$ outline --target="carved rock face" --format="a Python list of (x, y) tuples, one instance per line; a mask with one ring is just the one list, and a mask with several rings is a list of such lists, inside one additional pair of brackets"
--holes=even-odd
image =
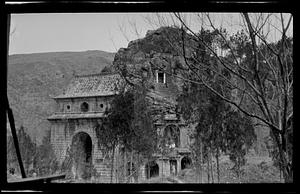
[[(181, 29), (168, 27), (162, 27), (153, 31), (148, 31), (144, 38), (132, 41), (129, 43), (127, 48), (122, 48), (116, 53), (113, 64), (115, 69), (120, 72), (126, 77), (128, 81), (134, 84), (141, 83), (142, 79), (149, 90), (148, 98), (151, 103), (153, 112), (164, 114), (174, 113), (175, 111), (176, 99), (181, 90), (183, 82), (181, 78), (181, 72), (180, 68), (184, 68), (184, 60), (181, 55), (182, 51), (182, 36), (183, 34)], [(192, 44), (191, 38), (185, 34), (185, 44), (190, 45)]]
[[(168, 27), (162, 27), (156, 30), (148, 31), (144, 38), (135, 40), (129, 43), (127, 48), (122, 48), (116, 53), (113, 64), (115, 68), (123, 74), (128, 80), (135, 84), (144, 79), (147, 83), (148, 88), (155, 93), (170, 100), (175, 102), (177, 96), (181, 90), (182, 82), (180, 69), (185, 66), (183, 58), (181, 55), (182, 51), (182, 35), (185, 34), (184, 40), (186, 45), (190, 45), (194, 44), (190, 36), (182, 32), (182, 30), (178, 28)], [(162, 82), (158, 83), (158, 72), (163, 72), (165, 77), (160, 79), (166, 79)], [(188, 49), (185, 53), (189, 54)]]

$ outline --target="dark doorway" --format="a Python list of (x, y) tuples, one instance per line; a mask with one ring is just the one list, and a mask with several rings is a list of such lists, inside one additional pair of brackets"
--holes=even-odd
[(148, 165), (147, 163), (145, 168), (146, 174), (146, 178), (148, 179), (150, 178), (159, 176), (159, 167), (157, 163), (153, 161), (151, 162), (148, 163)]
[(177, 160), (170, 160), (170, 174), (173, 175), (177, 175)]
[(75, 178), (87, 179), (91, 178), (92, 166), (92, 142), (91, 138), (87, 133), (83, 132), (79, 132), (73, 137), (72, 141), (71, 152), (73, 160), (73, 167), (75, 170)]
[(186, 156), (182, 158), (181, 163), (181, 170), (188, 168), (190, 168), (192, 163), (191, 159), (187, 156)]

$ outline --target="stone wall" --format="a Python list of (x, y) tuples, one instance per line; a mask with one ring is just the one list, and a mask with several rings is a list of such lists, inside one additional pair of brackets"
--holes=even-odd
[[(87, 112), (104, 112), (107, 107), (109, 107), (109, 103), (111, 99), (111, 97), (90, 97), (88, 98), (77, 98), (61, 99), (57, 100), (56, 109), (57, 112), (64, 113), (78, 113), (82, 112), (80, 107), (83, 102), (87, 102), (89, 105), (89, 111)], [(67, 106), (71, 107), (70, 108), (69, 110)]]
[[(98, 140), (94, 128), (96, 124), (101, 124), (101, 119), (77, 119), (75, 120), (62, 120), (52, 121), (51, 137), (51, 141), (55, 152), (58, 159), (62, 163), (66, 157), (67, 151), (71, 146), (73, 137), (80, 132), (84, 132), (88, 134), (91, 138), (92, 142), (92, 163), (97, 173), (97, 181), (104, 183), (110, 183), (111, 175), (111, 153), (105, 154), (98, 148)], [(159, 175), (170, 176), (170, 158), (166, 158), (163, 160), (159, 158), (155, 161), (159, 166)], [(180, 148), (188, 148), (188, 143), (189, 141), (187, 136), (188, 130), (186, 126), (177, 125), (180, 130)], [(142, 182), (146, 180), (145, 169), (145, 163), (139, 170), (139, 181)], [(166, 126), (171, 124), (174, 125), (174, 121), (165, 125), (156, 126), (160, 135), (164, 133), (163, 132)], [(180, 162), (182, 157), (177, 157), (177, 173), (181, 170)], [(118, 149), (116, 148), (114, 163), (115, 167), (117, 166)], [(116, 180), (116, 167), (113, 173), (113, 182), (117, 181)]]
[(181, 142), (180, 147), (183, 148), (189, 148), (190, 144), (190, 139), (189, 135), (190, 129), (188, 127), (184, 126), (180, 126), (179, 129), (180, 127), (180, 144)]
[[(80, 119), (78, 120), (72, 120), (66, 121), (68, 120), (62, 121), (63, 120), (52, 121), (51, 134), (51, 143), (54, 149), (57, 158), (61, 165), (63, 161), (64, 161), (67, 155), (67, 150), (70, 150), (72, 142), (73, 137), (80, 132), (84, 132), (88, 134), (92, 141), (92, 163), (98, 174), (101, 182), (110, 182), (111, 170), (111, 160), (110, 155), (104, 155), (98, 147), (98, 142), (94, 128), (96, 124), (101, 123), (101, 119)], [(115, 176), (112, 177), (115, 179)], [(75, 129), (70, 129), (73, 128)]]

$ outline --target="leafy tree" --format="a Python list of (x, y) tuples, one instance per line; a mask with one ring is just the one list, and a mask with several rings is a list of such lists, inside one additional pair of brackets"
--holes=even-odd
[[(225, 150), (224, 146), (223, 124), (225, 121), (225, 116), (229, 109), (229, 105), (227, 104), (220, 98), (204, 86), (191, 81), (192, 82), (185, 82), (182, 94), (177, 99), (179, 108), (185, 120), (190, 123), (196, 125), (195, 132), (192, 136), (194, 142), (192, 146), (196, 156), (197, 164), (200, 168), (200, 174), (202, 170), (201, 164), (206, 161), (208, 169), (207, 172), (209, 182), (211, 174), (213, 178), (212, 168), (211, 161), (212, 155), (214, 155), (217, 161), (218, 182), (219, 180), (219, 158), (220, 152)], [(189, 80), (198, 80), (197, 73), (201, 74), (202, 78), (216, 87), (218, 91), (222, 91), (227, 96), (231, 96), (227, 85), (219, 80), (210, 69), (194, 69), (188, 72), (184, 72), (184, 76), (189, 78)], [(198, 60), (205, 64), (205, 66), (212, 68), (215, 71), (220, 71), (218, 63), (208, 50), (200, 43), (196, 48), (194, 57), (198, 59), (189, 59), (189, 63), (194, 63), (194, 60)], [(202, 28), (198, 35), (205, 39), (205, 43), (211, 45), (214, 43), (214, 37), (216, 36), (216, 32), (211, 32)]]
[[(121, 148), (124, 157), (123, 160), (123, 176), (124, 178), (127, 174), (128, 167), (132, 173), (132, 166), (127, 166), (128, 163), (127, 158), (131, 158), (129, 164), (133, 164), (135, 167), (135, 173), (129, 176), (134, 176), (138, 180), (138, 170), (143, 162), (146, 158), (151, 158), (156, 146), (156, 131), (154, 130), (151, 112), (146, 96), (147, 92), (146, 86), (142, 83), (141, 83), (120, 92), (118, 93), (111, 102), (111, 107), (106, 112), (107, 117), (105, 117), (102, 125), (96, 128), (97, 136), (99, 139), (100, 147), (113, 151), (117, 145)], [(131, 155), (128, 157), (128, 152)], [(122, 181), (127, 181), (126, 178)]]
[(51, 132), (52, 131), (48, 130), (42, 141), (42, 144), (38, 146), (37, 147), (36, 152), (34, 156), (34, 163), (33, 165), (37, 172), (38, 177), (39, 176), (43, 176), (52, 174), (58, 170), (58, 162), (56, 159), (56, 157), (50, 141), (51, 133)]
[[(195, 132), (192, 136), (194, 140), (192, 147), (196, 156), (197, 165), (202, 169), (201, 164), (206, 160), (208, 171), (207, 169), (208, 181), (213, 178), (211, 158), (213, 154), (217, 162), (217, 166), (218, 182), (219, 180), (219, 157), (221, 152), (227, 153), (231, 156), (230, 158), (238, 169), (244, 164), (244, 154), (239, 155), (239, 151), (246, 151), (237, 146), (227, 147), (225, 145), (229, 144), (226, 138), (232, 135), (242, 137), (234, 139), (236, 145), (245, 146), (245, 144), (242, 140), (246, 135), (253, 140), (256, 138), (253, 126), (250, 130), (250, 126), (244, 122), (241, 113), (237, 113), (239, 117), (234, 118), (228, 116), (232, 110), (228, 103), (203, 85), (193, 82), (199, 80), (198, 73), (201, 74), (201, 78), (214, 87), (216, 91), (220, 92), (226, 97), (230, 98), (232, 94), (231, 89), (227, 83), (222, 81), (220, 78), (215, 76), (214, 72), (223, 72), (224, 76), (228, 76), (224, 70), (220, 68), (219, 63), (207, 48), (200, 43), (196, 49), (194, 58), (190, 59), (188, 63), (193, 64), (195, 60), (199, 61), (210, 69), (194, 69), (188, 72), (184, 72), (184, 76), (191, 80), (184, 83), (183, 93), (177, 98), (179, 109), (181, 111), (184, 119), (190, 123), (196, 125)], [(197, 36), (201, 36), (206, 45), (213, 45), (214, 39), (219, 32), (212, 32), (202, 29)], [(226, 122), (231, 123), (231, 121), (236, 123), (234, 130), (229, 130), (229, 126), (226, 126)], [(240, 130), (247, 128), (249, 134), (243, 134)]]
[[(17, 135), (19, 143), (20, 148), (21, 156), (24, 166), (26, 174), (28, 174), (31, 166), (33, 162), (33, 157), (35, 153), (36, 149), (36, 145), (32, 141), (30, 137), (27, 133), (25, 127), (21, 126), (17, 131)], [(8, 139), (7, 153), (8, 157), (7, 157), (10, 168), (15, 168), (19, 173), (19, 166), (16, 154), (13, 140), (12, 136), (9, 136)]]
[[(293, 62), (293, 38), (288, 36), (293, 17), (290, 13), (285, 19), (283, 13), (275, 14), (254, 14), (242, 13), (240, 17), (244, 24), (240, 33), (229, 37), (223, 31), (218, 30), (211, 18), (210, 14), (203, 14), (202, 21), (207, 21), (210, 26), (217, 34), (223, 45), (221, 48), (225, 51), (225, 56), (220, 56), (210, 44), (187, 24), (179, 13), (174, 13), (175, 17), (186, 31), (194, 37), (195, 42), (203, 46), (212, 53), (220, 68), (220, 71), (203, 63), (195, 57), (187, 55), (185, 51), (185, 47), (196, 50), (183, 42), (182, 56), (185, 58), (186, 72), (193, 72), (193, 78), (184, 76), (184, 79), (204, 86), (225, 101), (240, 111), (245, 115), (250, 117), (269, 127), (272, 139), (278, 150), (278, 159), (281, 164), (285, 182), (293, 182), (293, 170), (292, 155), (291, 137), (293, 136), (291, 128), (288, 123), (293, 117), (293, 70), (292, 66)], [(224, 83), (228, 84), (237, 96), (233, 99), (215, 88), (210, 79), (204, 79), (201, 69), (208, 69), (213, 72), (214, 77), (218, 78)], [(269, 42), (270, 34), (276, 31), (280, 33), (280, 40)], [(280, 26), (270, 26), (275, 20)], [(226, 76), (222, 73), (226, 71)]]
[[(158, 24), (169, 25), (164, 21), (172, 21), (172, 26), (179, 26), (182, 30), (181, 39), (176, 41), (172, 36), (167, 36), (170, 47), (175, 48), (178, 54), (184, 58), (184, 64), (182, 68), (182, 79), (197, 84), (204, 86), (212, 92), (247, 116), (252, 118), (256, 122), (255, 124), (268, 126), (272, 140), (278, 151), (278, 158), (273, 158), (281, 163), (285, 182), (293, 182), (293, 163), (291, 138), (293, 136), (292, 129), (287, 123), (293, 119), (293, 26), (293, 15), (289, 13), (244, 13), (236, 14), (237, 19), (232, 19), (228, 18), (226, 29), (230, 30), (231, 26), (239, 28), (239, 32), (233, 35), (229, 36), (226, 30), (220, 28), (216, 25), (224, 26), (222, 22), (218, 24), (213, 21), (216, 16), (218, 22), (221, 14), (212, 14), (206, 13), (196, 14), (190, 17), (193, 22), (186, 22), (184, 14), (179, 13), (174, 13), (170, 17), (166, 16), (158, 15)], [(216, 88), (211, 79), (204, 79), (208, 77), (203, 72), (210, 73), (212, 77), (217, 78), (223, 82), (231, 90), (233, 95), (229, 96)], [(204, 36), (194, 26), (194, 22), (206, 28), (210, 30), (211, 37)], [(204, 53), (206, 52), (214, 57), (209, 60), (200, 60), (201, 52), (196, 52), (201, 48)], [(217, 67), (209, 64), (216, 62)], [(239, 19), (240, 25), (235, 24)], [(209, 44), (212, 39), (213, 44)]]
[(224, 127), (225, 132), (223, 133), (226, 141), (225, 146), (225, 151), (229, 154), (230, 160), (234, 162), (234, 166), (233, 169), (236, 174), (238, 178), (240, 178), (241, 172), (241, 168), (246, 162), (245, 156), (248, 150), (256, 140), (256, 136), (252, 123), (250, 119), (246, 117), (242, 117), (240, 113), (236, 111), (230, 111), (226, 116)]
[[(7, 136), (7, 168), (9, 169), (19, 169), (19, 166), (17, 158), (15, 151), (14, 142), (13, 143), (13, 138), (10, 134), (10, 136)], [(14, 171), (16, 170), (12, 170)]]
[[(147, 98), (148, 87), (143, 79), (140, 84), (136, 84), (134, 88), (134, 113), (133, 128), (134, 132), (132, 148), (137, 154), (136, 170), (138, 170), (143, 162), (152, 160), (153, 153), (155, 153), (157, 149), (157, 143), (158, 139), (156, 130), (154, 126), (154, 121), (149, 102)], [(138, 178), (138, 173), (136, 173), (136, 177)]]
[[(201, 97), (198, 101), (194, 101), (188, 98), (194, 98), (195, 96), (184, 93), (179, 99), (183, 110), (183, 114), (190, 118), (196, 117), (193, 121), (196, 125), (194, 134), (192, 136), (194, 141), (192, 146), (196, 156), (204, 156), (200, 159), (196, 160), (201, 169), (201, 164), (206, 161), (208, 169), (207, 171), (208, 181), (213, 177), (213, 173), (210, 174), (209, 171), (212, 171), (211, 160), (212, 155), (216, 158), (217, 164), (218, 182), (220, 177), (219, 170), (219, 157), (222, 152), (230, 156), (230, 160), (234, 162), (234, 170), (239, 178), (241, 170), (240, 169), (246, 162), (245, 158), (246, 152), (255, 141), (256, 137), (252, 123), (250, 119), (242, 116), (239, 112), (231, 110), (229, 106), (217, 96), (203, 88), (203, 90), (196, 95)], [(185, 106), (185, 101), (187, 102), (187, 106)], [(192, 114), (193, 116), (189, 117), (187, 116)], [(191, 119), (186, 121), (191, 122)]]
[(124, 148), (125, 150), (131, 147), (133, 140), (133, 135), (132, 122), (134, 118), (134, 94), (130, 91), (122, 91), (114, 97), (110, 103), (111, 107), (105, 112), (106, 116), (103, 121), (102, 125), (96, 127), (97, 138), (99, 139), (99, 146), (103, 148), (102, 150), (107, 150), (112, 152), (111, 183), (112, 181), (112, 177), (114, 166), (113, 168), (114, 161), (115, 149), (117, 145)]

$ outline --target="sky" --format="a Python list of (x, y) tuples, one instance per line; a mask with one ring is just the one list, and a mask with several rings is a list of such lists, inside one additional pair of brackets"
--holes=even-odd
[[(123, 24), (132, 19), (137, 23), (140, 29), (144, 29), (140, 32), (144, 36), (148, 27), (142, 20), (141, 15), (135, 14), (72, 14), (56, 14), (13, 14), (11, 18), (11, 32), (9, 53), (14, 54), (65, 51), (101, 50), (111, 52), (115, 52), (122, 47), (127, 47), (128, 42), (126, 38), (135, 38), (130, 31)], [(119, 30), (122, 28), (123, 32)]]
[[(51, 52), (70, 51), (100, 50), (110, 52), (117, 52), (119, 48), (127, 48), (129, 41), (144, 37), (147, 31), (155, 29), (164, 24), (172, 24), (173, 20), (168, 13), (163, 14), (149, 13), (60, 13), (42, 13), (40, 14), (12, 14), (11, 19), (11, 29), (9, 55), (18, 54), (32, 53)], [(233, 33), (240, 28), (242, 22), (238, 13), (222, 14), (212, 14), (212, 18), (217, 24), (227, 28)], [(188, 13), (184, 15), (185, 20), (191, 25), (193, 29), (199, 29), (201, 22), (195, 13)], [(272, 33), (276, 36), (276, 30)], [(284, 17), (286, 22), (288, 17)], [(277, 25), (278, 30), (281, 27)], [(165, 16), (163, 19), (161, 16)]]

